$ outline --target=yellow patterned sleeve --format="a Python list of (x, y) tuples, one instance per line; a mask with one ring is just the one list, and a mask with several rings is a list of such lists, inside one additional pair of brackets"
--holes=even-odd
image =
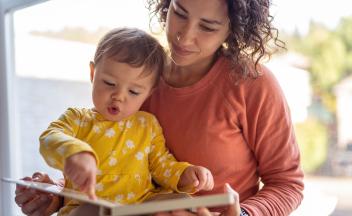
[(78, 109), (69, 108), (60, 116), (58, 120), (54, 121), (49, 125), (48, 129), (43, 132), (39, 137), (40, 145), (40, 152), (44, 159), (48, 164), (50, 166), (63, 171), (65, 159), (74, 154), (85, 151), (90, 152), (94, 155), (97, 162), (99, 164), (98, 158), (96, 154), (92, 148), (89, 144), (77, 138), (76, 137), (78, 130), (79, 130), (82, 118), (82, 112)]
[(187, 167), (191, 166), (191, 164), (184, 162), (178, 162), (174, 157), (168, 150), (165, 145), (165, 139), (163, 135), (161, 127), (154, 116), (152, 119), (152, 126), (151, 135), (152, 139), (151, 150), (149, 154), (149, 164), (153, 179), (160, 185), (165, 188), (169, 188), (175, 191), (180, 192), (177, 187), (180, 177), (183, 172)]

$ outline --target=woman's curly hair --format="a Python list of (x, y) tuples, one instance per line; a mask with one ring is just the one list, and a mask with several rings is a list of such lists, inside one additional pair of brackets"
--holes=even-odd
[[(228, 16), (230, 20), (230, 33), (224, 44), (218, 51), (218, 53), (226, 56), (231, 59), (234, 67), (240, 67), (241, 71), (239, 75), (243, 78), (250, 77), (256, 77), (260, 74), (258, 68), (259, 62), (264, 58), (270, 58), (275, 51), (274, 47), (281, 48), (285, 48), (285, 43), (278, 39), (278, 30), (271, 25), (273, 18), (269, 13), (270, 0), (223, 0), (227, 2), (228, 12)], [(149, 10), (152, 18), (157, 17), (159, 22), (164, 27), (168, 10), (171, 0), (147, 0)], [(273, 43), (269, 44), (272, 40)]]

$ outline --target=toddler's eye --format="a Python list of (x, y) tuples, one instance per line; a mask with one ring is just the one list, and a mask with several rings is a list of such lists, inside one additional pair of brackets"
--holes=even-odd
[(136, 96), (140, 94), (139, 92), (133, 90), (129, 90), (130, 94), (131, 94)]
[(115, 84), (111, 82), (105, 80), (103, 81), (106, 85), (111, 86), (115, 86)]

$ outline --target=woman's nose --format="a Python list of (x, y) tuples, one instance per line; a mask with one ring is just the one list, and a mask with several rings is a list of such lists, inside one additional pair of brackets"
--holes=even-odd
[(195, 34), (194, 27), (191, 26), (191, 24), (185, 24), (184, 27), (177, 32), (176, 37), (177, 40), (180, 45), (185, 45), (189, 44), (193, 42), (195, 38)]

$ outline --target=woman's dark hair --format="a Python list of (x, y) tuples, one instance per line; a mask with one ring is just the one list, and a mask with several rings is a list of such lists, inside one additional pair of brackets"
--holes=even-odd
[[(259, 74), (258, 66), (260, 61), (264, 58), (270, 58), (273, 53), (275, 52), (274, 47), (283, 48), (285, 47), (285, 43), (278, 39), (278, 30), (271, 25), (273, 18), (269, 13), (270, 0), (222, 0), (227, 3), (228, 11), (228, 16), (230, 20), (230, 33), (223, 46), (218, 50), (218, 54), (222, 54), (230, 59), (234, 67), (240, 67), (241, 71), (239, 75), (244, 78), (249, 77), (257, 77)], [(159, 23), (165, 25), (168, 10), (171, 0), (147, 0), (148, 4), (148, 8), (151, 14), (151, 19), (157, 16)], [(275, 42), (270, 45), (269, 41)]]

